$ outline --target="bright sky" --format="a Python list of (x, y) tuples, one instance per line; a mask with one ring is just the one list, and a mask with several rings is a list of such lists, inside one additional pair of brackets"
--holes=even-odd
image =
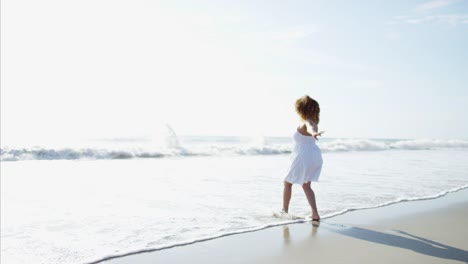
[(3, 0), (1, 8), (1, 127), (2, 146), (24, 142), (78, 138), (126, 137), (148, 135), (166, 122), (180, 135), (243, 135), (290, 136), (298, 121), (293, 106), (296, 98), (308, 94), (319, 101), (322, 110), (320, 128), (329, 137), (394, 138), (468, 138), (468, 0), (399, 1), (309, 1), (216, 1), (84, 0), (78, 1), (46, 0)]

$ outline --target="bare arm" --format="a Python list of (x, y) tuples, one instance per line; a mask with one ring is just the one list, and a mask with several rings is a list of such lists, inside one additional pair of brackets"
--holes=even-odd
[(309, 119), (305, 121), (307, 132), (312, 135), (316, 139), (324, 133), (323, 131), (319, 132), (318, 131), (318, 127), (316, 123), (312, 120)]

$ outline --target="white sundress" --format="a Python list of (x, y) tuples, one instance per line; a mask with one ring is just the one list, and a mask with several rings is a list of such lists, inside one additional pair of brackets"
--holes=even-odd
[[(293, 136), (293, 150), (291, 154), (289, 167), (284, 181), (294, 184), (302, 184), (313, 181), (318, 181), (320, 175), (323, 162), (321, 151), (316, 143), (316, 139), (312, 136), (307, 136), (300, 133), (296, 130)], [(312, 131), (317, 132), (317, 126), (312, 123)]]

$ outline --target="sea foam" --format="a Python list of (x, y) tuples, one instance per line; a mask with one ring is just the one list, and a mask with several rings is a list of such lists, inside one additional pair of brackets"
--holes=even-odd
[[(271, 141), (266, 140), (262, 145), (244, 143), (205, 148), (206, 153), (232, 153), (222, 157), (217, 154), (202, 157), (108, 160), (96, 162), (92, 160), (60, 161), (2, 162), (2, 201), (8, 201), (2, 204), (2, 242), (11, 246), (7, 249), (2, 248), (2, 262), (15, 263), (29, 263), (31, 259), (38, 263), (96, 263), (116, 257), (182, 246), (219, 237), (258, 230), (272, 226), (305, 221), (311, 212), (301, 190), (293, 191), (289, 212), (304, 219), (272, 217), (272, 212), (278, 212), (281, 208), (282, 181), (289, 162), (288, 155), (266, 155), (250, 152), (278, 150)], [(394, 203), (436, 198), (468, 187), (468, 149), (442, 148), (427, 150), (405, 150), (383, 149), (378, 151), (344, 150), (344, 154), (324, 155), (324, 165), (319, 182), (312, 184), (319, 206), (320, 214), (325, 223), (330, 217), (352, 211), (385, 206)], [(184, 155), (184, 151), (202, 152), (200, 145), (181, 140), (179, 147), (189, 150), (177, 150), (172, 154), (166, 148), (166, 155)], [(333, 141), (320, 140), (323, 149)], [(390, 146), (398, 141), (382, 142)], [(246, 153), (234, 153), (240, 149)]]
[[(135, 147), (130, 144), (107, 148), (50, 148), (46, 147), (12, 148), (8, 147), (0, 149), (0, 161), (7, 161), (34, 160), (69, 160), (92, 159), (100, 160), (103, 159), (129, 159), (152, 158), (177, 157), (204, 156), (222, 156), (226, 155), (231, 156), (270, 155), (287, 154), (291, 153), (291, 143), (287, 139), (277, 140), (268, 140), (264, 141), (260, 144), (255, 144), (235, 138), (229, 141), (221, 141), (202, 139), (195, 145), (191, 144), (184, 145), (175, 138), (176, 141), (168, 147)], [(323, 152), (344, 152), (367, 151), (406, 150), (458, 149), (464, 149), (468, 148), (468, 141), (462, 140), (423, 139), (407, 140), (350, 139), (349, 139), (328, 139), (319, 141), (319, 146)]]

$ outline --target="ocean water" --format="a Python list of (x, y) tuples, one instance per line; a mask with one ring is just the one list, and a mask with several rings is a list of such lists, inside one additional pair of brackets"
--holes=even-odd
[[(201, 137), (178, 137), (172, 131), (160, 141), (145, 139), (99, 139), (71, 146), (32, 146), (24, 147), (6, 146), (1, 148), (1, 263), (93, 263), (108, 257), (144, 250), (170, 247), (228, 234), (238, 233), (301, 220), (294, 218), (310, 216), (310, 210), (301, 188), (294, 185), (290, 211), (292, 215), (279, 218), (272, 216), (282, 208), (282, 181), (288, 165), (291, 143), (289, 138)], [(468, 141), (456, 140), (322, 139), (318, 143), (323, 152), (324, 164), (320, 181), (311, 185), (316, 193), (320, 215), (325, 218), (351, 210), (381, 206), (397, 202), (434, 198), (468, 187)]]

